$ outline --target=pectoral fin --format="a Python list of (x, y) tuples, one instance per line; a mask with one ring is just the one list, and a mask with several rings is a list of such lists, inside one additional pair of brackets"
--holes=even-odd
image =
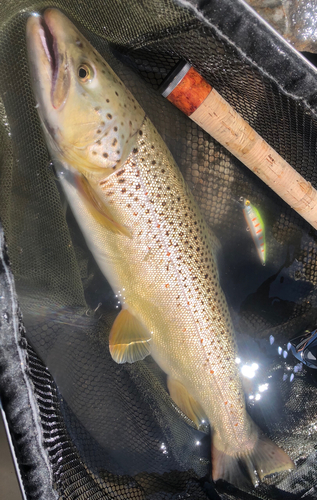
[(124, 226), (117, 221), (109, 208), (89, 182), (83, 175), (76, 175), (76, 186), (81, 196), (84, 201), (86, 206), (89, 211), (93, 216), (95, 220), (107, 229), (117, 234), (122, 234), (131, 238), (132, 236), (129, 230)]
[(131, 363), (143, 359), (151, 353), (150, 344), (151, 340), (151, 336), (149, 332), (137, 318), (126, 309), (123, 309), (119, 314), (115, 320), (110, 333), (109, 342), (110, 353), (114, 361), (120, 364), (126, 362)]
[(199, 404), (188, 392), (184, 385), (180, 382), (172, 378), (168, 377), (167, 384), (170, 395), (173, 400), (177, 405), (187, 416), (190, 419), (199, 427), (202, 420), (208, 420), (204, 412)]

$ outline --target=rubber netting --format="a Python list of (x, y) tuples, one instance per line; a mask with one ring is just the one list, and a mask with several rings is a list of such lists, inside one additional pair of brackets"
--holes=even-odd
[[(316, 117), (313, 100), (308, 104), (299, 83), (304, 79), (304, 62), (298, 58), (302, 74), (292, 74), (298, 56), (276, 39), (261, 66), (210, 22), (173, 0), (126, 0), (52, 1), (4, 0), (0, 5), (0, 215), (5, 230), (15, 282), (24, 320), (28, 350), (27, 364), (40, 419), (43, 446), (52, 472), (52, 487), (58, 497), (68, 499), (114, 498), (139, 500), (229, 498), (317, 498), (315, 491), (317, 435), (317, 389), (315, 375), (294, 359), (287, 348), (289, 340), (305, 330), (316, 328), (317, 308), (317, 234), (307, 223), (214, 140), (160, 96), (158, 88), (180, 59), (188, 60), (284, 158), (317, 188)], [(53, 5), (67, 14), (109, 63), (138, 100), (170, 148), (208, 223), (221, 242), (220, 277), (232, 312), (242, 364), (257, 364), (256, 375), (245, 384), (246, 398), (249, 412), (262, 429), (295, 460), (296, 471), (268, 477), (257, 489), (246, 493), (229, 486), (212, 486), (208, 480), (210, 467), (210, 437), (208, 427), (196, 431), (194, 424), (174, 406), (167, 392), (165, 375), (150, 358), (132, 365), (118, 365), (110, 358), (107, 337), (117, 312), (116, 299), (89, 251), (57, 182), (42, 134), (30, 85), (26, 56), (25, 25), (29, 12), (39, 11)], [(267, 264), (261, 267), (239, 203), (240, 197), (248, 198), (259, 210), (266, 226)], [(288, 86), (268, 70), (274, 56), (286, 59), (283, 69)], [(251, 38), (256, 36), (260, 21), (255, 18), (253, 35), (252, 14), (237, 0), (236, 4), (249, 18)], [(225, 2), (211, 1), (213, 8), (224, 9)], [(228, 24), (232, 14), (230, 9), (222, 13)], [(269, 31), (264, 35), (268, 39), (275, 36)], [(307, 74), (314, 75), (312, 68), (307, 67)]]

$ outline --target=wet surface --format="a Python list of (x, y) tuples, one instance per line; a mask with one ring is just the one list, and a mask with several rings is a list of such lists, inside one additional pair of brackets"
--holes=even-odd
[(0, 412), (0, 486), (0, 500), (22, 500), (22, 496), (20, 491), (12, 458), (1, 414)]

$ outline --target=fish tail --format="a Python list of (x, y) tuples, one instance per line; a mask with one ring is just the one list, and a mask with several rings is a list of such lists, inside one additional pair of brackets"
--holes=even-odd
[(240, 488), (245, 488), (250, 486), (250, 479), (254, 486), (258, 486), (259, 480), (261, 480), (266, 476), (273, 473), (289, 470), (294, 468), (294, 463), (285, 452), (264, 435), (259, 434), (253, 446), (246, 451), (240, 450), (235, 453), (232, 449), (232, 443), (224, 444), (219, 437), (215, 433), (212, 446), (212, 479), (215, 481), (222, 479)]

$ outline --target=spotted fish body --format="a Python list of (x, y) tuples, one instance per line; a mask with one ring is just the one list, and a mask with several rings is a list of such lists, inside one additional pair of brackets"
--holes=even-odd
[(252, 237), (259, 257), (262, 265), (265, 265), (266, 259), (266, 252), (265, 229), (264, 224), (262, 219), (257, 209), (251, 204), (249, 200), (243, 198), (243, 213)]
[[(115, 362), (134, 362), (151, 354), (167, 375), (170, 394), (178, 406), (198, 425), (201, 418), (207, 416), (213, 429), (212, 462), (212, 476), (214, 480), (223, 478), (237, 485), (242, 485), (244, 481), (239, 462), (241, 458), (253, 482), (271, 472), (292, 468), (292, 462), (284, 452), (264, 436), (260, 436), (257, 428), (246, 412), (243, 392), (235, 360), (236, 351), (231, 320), (225, 297), (219, 283), (216, 261), (218, 242), (207, 226), (167, 147), (142, 109), (108, 66), (67, 18), (55, 9), (47, 9), (43, 18), (31, 17), (28, 22), (27, 35), (30, 66), (35, 95), (48, 146), (55, 161), (65, 193), (88, 244), (99, 265), (122, 304), (122, 310), (115, 321), (110, 334), (110, 352)], [(54, 39), (53, 49), (49, 45), (49, 37)]]

